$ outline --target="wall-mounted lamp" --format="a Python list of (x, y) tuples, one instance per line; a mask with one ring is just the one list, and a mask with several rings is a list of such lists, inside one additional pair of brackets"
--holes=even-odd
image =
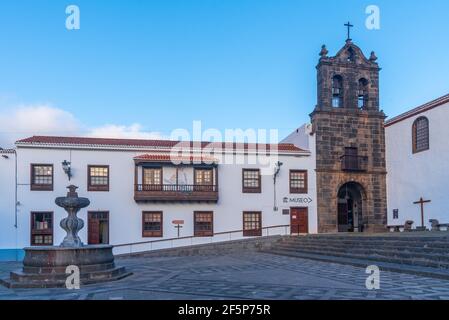
[(66, 160), (65, 159), (62, 163), (62, 164), (63, 169), (64, 173), (68, 176), (69, 182), (72, 176), (71, 169), (71, 162), (70, 162)]
[(274, 211), (278, 211), (276, 195), (276, 181), (277, 177), (279, 174), (281, 167), (283, 164), (282, 162), (278, 161), (275, 165), (274, 176), (273, 174), (274, 188), (274, 195), (273, 193), (274, 199), (274, 204), (273, 209)]
[(279, 174), (281, 167), (283, 164), (282, 162), (278, 161), (275, 165), (275, 170), (273, 178), (274, 178), (274, 183), (276, 183), (276, 179)]

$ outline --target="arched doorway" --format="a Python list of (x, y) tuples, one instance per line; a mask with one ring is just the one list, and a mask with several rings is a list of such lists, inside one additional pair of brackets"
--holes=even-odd
[(362, 210), (363, 206), (364, 191), (362, 186), (355, 182), (350, 182), (341, 186), (338, 192), (338, 232), (364, 232), (363, 218), (363, 214)]

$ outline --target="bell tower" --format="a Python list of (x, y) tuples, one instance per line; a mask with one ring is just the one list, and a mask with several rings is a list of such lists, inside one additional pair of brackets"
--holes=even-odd
[(379, 232), (386, 231), (387, 212), (386, 199), (386, 176), (384, 124), (385, 114), (379, 108), (379, 68), (376, 55), (373, 51), (368, 59), (352, 41), (349, 37), (344, 46), (335, 56), (329, 57), (325, 45), (321, 49), (317, 72), (318, 97), (316, 107), (310, 116), (316, 138), (316, 166), (318, 198), (318, 228), (320, 233), (337, 232)]

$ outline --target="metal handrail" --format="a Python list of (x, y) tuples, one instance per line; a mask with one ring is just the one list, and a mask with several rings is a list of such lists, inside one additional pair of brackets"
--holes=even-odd
[[(115, 249), (116, 248), (137, 245), (141, 245), (148, 244), (152, 245), (154, 243), (168, 242), (171, 241), (172, 243), (172, 248), (173, 246), (173, 242), (177, 240), (185, 240), (190, 239), (193, 241), (194, 238), (209, 238), (213, 239), (214, 236), (229, 234), (231, 239), (232, 234), (239, 233), (243, 232), (245, 230), (241, 229), (240, 230), (236, 230), (223, 232), (213, 233), (213, 235), (209, 237), (201, 237), (191, 236), (172, 238), (147, 241), (140, 242), (128, 243), (123, 244), (113, 245)], [(261, 228), (263, 235), (263, 231), (266, 230), (266, 236), (269, 236), (269, 230), (277, 228), (285, 228), (285, 234), (287, 234), (288, 229), (290, 226), (289, 224), (287, 225), (279, 225), (264, 227)]]

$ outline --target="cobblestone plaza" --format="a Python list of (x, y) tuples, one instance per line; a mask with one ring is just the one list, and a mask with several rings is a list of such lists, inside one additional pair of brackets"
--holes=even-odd
[[(396, 299), (403, 300), (418, 299), (445, 300), (449, 299), (449, 281), (406, 274), (380, 271), (380, 290), (366, 290), (365, 282), (368, 276), (364, 268), (254, 252), (245, 252), (220, 255), (196, 255), (181, 257), (170, 257), (146, 258), (142, 257), (117, 259), (117, 264), (125, 266), (135, 274), (125, 279), (109, 283), (85, 286), (78, 290), (56, 289), (8, 289), (0, 286), (0, 299), (53, 300), (152, 300), (157, 299), (168, 300), (185, 299), (200, 300), (225, 299), (342, 300), (357, 300), (364, 299), (389, 300)], [(0, 277), (5, 278), (11, 270), (20, 269), (20, 264), (3, 262), (0, 265)]]

